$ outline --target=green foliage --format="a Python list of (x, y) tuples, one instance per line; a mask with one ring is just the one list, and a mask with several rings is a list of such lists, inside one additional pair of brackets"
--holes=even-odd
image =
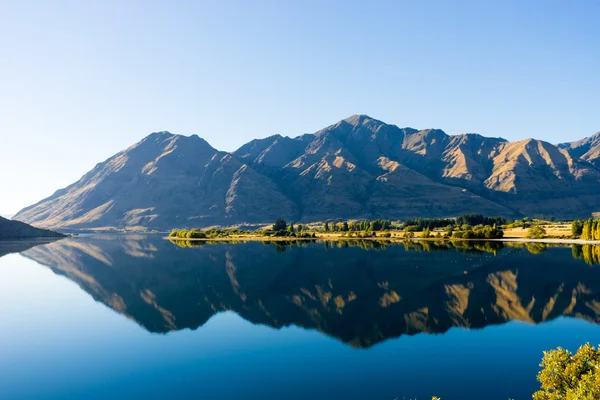
[(583, 231), (584, 221), (582, 220), (574, 220), (571, 225), (573, 238), (574, 237), (580, 237)]
[[(540, 365), (543, 369), (538, 373), (537, 378), (541, 385), (540, 389), (533, 394), (533, 400), (600, 400), (600, 347), (597, 349), (588, 343), (580, 347), (574, 355), (569, 351), (559, 347), (555, 350), (545, 351)], [(441, 400), (438, 396), (433, 396), (431, 400)]]
[(426, 228), (422, 231), (421, 236), (421, 238), (429, 238), (431, 237), (430, 230), (427, 228)]
[(237, 235), (247, 234), (251, 234), (251, 232), (233, 228), (227, 229), (212, 228), (207, 230), (196, 229), (186, 230), (172, 230), (168, 237), (176, 237), (182, 239), (195, 239), (216, 238), (220, 238), (232, 236)]
[(377, 231), (388, 230), (392, 228), (392, 224), (391, 221), (382, 219), (378, 219), (374, 220), (361, 220), (353, 222), (348, 224), (348, 231)]
[(410, 219), (405, 221), (404, 224), (405, 227), (410, 226), (414, 226), (416, 230), (420, 231), (426, 228), (430, 230), (434, 230), (435, 228), (439, 228), (452, 225), (456, 222), (452, 219), (432, 218), (419, 218), (415, 219)]
[(535, 239), (544, 238), (546, 235), (546, 231), (543, 227), (539, 226), (533, 226), (528, 229), (526, 236), (527, 238), (531, 238)]
[(465, 239), (498, 239), (502, 238), (504, 234), (502, 229), (497, 227), (497, 225), (490, 226), (488, 225), (478, 225), (470, 229), (459, 231), (454, 231), (452, 237), (456, 238)]
[(286, 231), (287, 227), (287, 225), (286, 221), (281, 218), (277, 218), (273, 226), (273, 231)]
[(192, 229), (192, 230), (186, 232), (186, 238), (205, 238), (207, 237), (206, 233), (205, 233), (200, 230), (196, 229)]
[(480, 214), (465, 214), (457, 217), (456, 222), (459, 225), (467, 224), (472, 226), (479, 225), (491, 225), (489, 226), (498, 225), (502, 225), (506, 224), (510, 222), (507, 218), (499, 216), (487, 217)]
[(330, 230), (329, 223), (327, 222), (325, 222), (324, 226), (324, 230), (325, 232), (329, 232)]
[(574, 237), (577, 231), (578, 232), (582, 240), (600, 240), (600, 219), (589, 219), (585, 220), (577, 220), (572, 222), (572, 230)]
[(543, 225), (547, 223), (545, 222), (540, 220), (536, 221), (530, 218), (526, 217), (525, 217), (518, 221), (513, 221), (505, 226), (507, 229), (518, 228), (522, 228), (526, 229), (537, 225)]
[(574, 355), (570, 352), (561, 348), (545, 352), (541, 364), (542, 370), (536, 377), (541, 384), (541, 389), (533, 394), (533, 400), (594, 400), (600, 399), (600, 348), (596, 349), (588, 343), (580, 347)]
[(293, 223), (290, 223), (287, 229), (288, 233), (293, 234), (291, 233), (295, 233), (295, 229), (294, 228)]

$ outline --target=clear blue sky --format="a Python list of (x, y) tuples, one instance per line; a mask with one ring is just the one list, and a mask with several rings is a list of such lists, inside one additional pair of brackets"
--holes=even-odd
[(515, 140), (533, 137), (553, 142), (568, 141), (588, 136), (600, 130), (600, 2), (596, 1), (294, 1), (24, 1), (0, 0), (0, 150), (0, 213), (13, 213), (76, 180), (94, 165), (154, 131), (165, 130), (188, 135), (196, 133), (221, 150), (232, 150), (250, 139), (278, 133), (291, 136), (314, 131), (358, 112), (404, 127), (440, 128), (451, 134), (473, 132)]

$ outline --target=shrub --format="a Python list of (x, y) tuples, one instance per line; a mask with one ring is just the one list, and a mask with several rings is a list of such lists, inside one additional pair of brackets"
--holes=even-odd
[(526, 236), (528, 238), (532, 238), (537, 239), (542, 238), (546, 236), (546, 231), (543, 227), (539, 226), (533, 226), (528, 229)]
[(503, 231), (495, 225), (494, 226), (484, 225), (479, 225), (471, 229), (460, 231), (453, 231), (452, 237), (456, 238), (465, 239), (499, 239), (503, 237)]
[(600, 399), (600, 348), (596, 349), (588, 343), (580, 347), (574, 355), (568, 351), (561, 348), (545, 352), (540, 366), (544, 369), (538, 373), (537, 379), (541, 384), (541, 389), (533, 394), (533, 400), (561, 400), (572, 399), (587, 400)]

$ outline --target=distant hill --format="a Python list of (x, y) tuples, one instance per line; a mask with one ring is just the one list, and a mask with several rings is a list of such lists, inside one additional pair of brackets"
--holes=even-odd
[(36, 204), (21, 210), (14, 218), (40, 227), (79, 229), (157, 229), (271, 222), (278, 217), (305, 222), (334, 218), (374, 218), (450, 217), (475, 212), (490, 215), (519, 216), (551, 215), (562, 218), (586, 217), (600, 210), (600, 133), (578, 142), (555, 145), (533, 138), (512, 143), (500, 138), (489, 138), (476, 134), (449, 135), (438, 129), (416, 130), (387, 124), (364, 115), (355, 115), (314, 133), (291, 138), (277, 135), (251, 141), (232, 153), (218, 151), (196, 135), (188, 137), (164, 132), (153, 133), (138, 143), (99, 164), (78, 181)]
[(0, 216), (0, 240), (9, 239), (36, 238), (42, 238), (65, 237), (63, 234), (44, 229), (39, 229), (22, 222), (9, 220)]

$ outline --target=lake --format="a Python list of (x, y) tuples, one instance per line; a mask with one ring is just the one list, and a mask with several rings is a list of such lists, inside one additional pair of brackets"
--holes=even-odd
[(0, 399), (256, 398), (301, 399), (430, 399), (432, 395), (453, 399), (528, 399), (539, 386), (536, 378), (543, 351), (561, 346), (574, 351), (585, 342), (600, 343), (600, 271), (596, 246), (560, 247), (493, 242), (445, 244), (425, 243), (397, 244), (373, 242), (223, 243), (172, 243), (157, 235), (98, 235), (65, 239), (47, 244), (23, 242), (0, 246), (0, 295), (2, 327), (0, 331)]

